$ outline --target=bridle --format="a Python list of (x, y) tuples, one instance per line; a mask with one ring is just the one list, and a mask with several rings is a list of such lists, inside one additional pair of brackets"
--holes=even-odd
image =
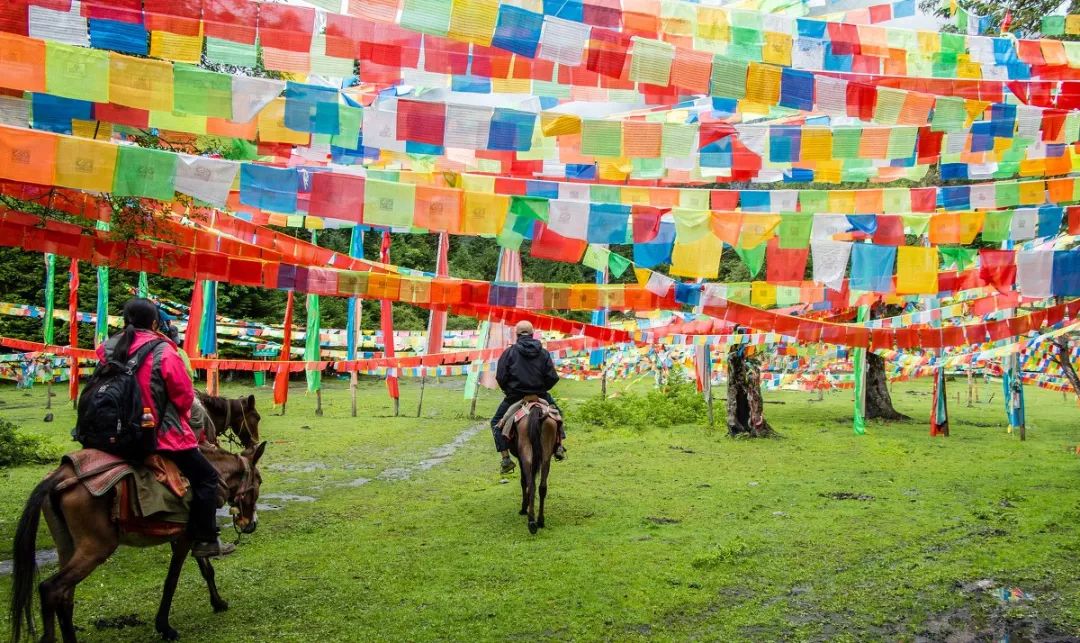
[[(243, 411), (243, 399), (226, 400), (225, 407), (225, 412), (226, 416), (223, 425), (224, 431), (220, 430), (212, 418), (209, 418), (214, 427), (216, 436), (220, 439), (223, 434), (225, 438), (234, 445), (241, 448), (247, 448), (237, 439), (242, 430), (246, 430), (253, 441), (255, 437), (248, 424), (247, 413)], [(232, 403), (238, 402), (241, 407), (241, 420), (240, 431), (233, 430), (234, 435), (227, 434), (227, 430), (232, 427), (233, 419)]]
[[(254, 486), (254, 469), (250, 461), (241, 454), (234, 454), (239, 460), (243, 467), (243, 472), (240, 484), (236, 492), (231, 495), (232, 502), (230, 502), (230, 494), (228, 487), (224, 479), (219, 476), (219, 486), (223, 489), (227, 504), (238, 509), (239, 499), (245, 494), (252, 490)], [(236, 544), (239, 544), (243, 533), (233, 520), (232, 525), (237, 535)]]

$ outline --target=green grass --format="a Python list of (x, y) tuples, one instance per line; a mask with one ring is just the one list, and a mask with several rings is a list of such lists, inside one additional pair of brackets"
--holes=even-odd
[[(264, 492), (313, 496), (315, 502), (286, 502), (281, 510), (260, 512), (260, 531), (244, 540), (239, 552), (217, 564), (219, 585), (232, 610), (214, 616), (195, 566), (186, 567), (174, 605), (173, 624), (187, 641), (264, 640), (464, 640), (547, 639), (612, 640), (908, 640), (920, 633), (943, 639), (942, 615), (973, 614), (972, 619), (1035, 619), (1065, 633), (1080, 634), (1080, 584), (1076, 572), (1080, 489), (1075, 448), (1080, 436), (1075, 399), (1028, 387), (1028, 441), (1005, 432), (998, 384), (980, 387), (983, 398), (998, 390), (994, 401), (970, 409), (952, 399), (952, 437), (928, 437), (929, 382), (897, 383), (894, 393), (898, 408), (918, 419), (901, 425), (873, 424), (863, 438), (851, 435), (851, 393), (832, 393), (820, 404), (804, 393), (766, 393), (768, 419), (785, 438), (773, 441), (732, 441), (721, 431), (687, 425), (669, 429), (601, 431), (571, 423), (568, 462), (553, 465), (546, 529), (531, 537), (517, 511), (518, 481), (501, 484), (489, 434), (482, 430), (444, 462), (424, 471), (415, 466), (471, 425), (458, 380), (427, 388), (423, 418), (393, 416), (381, 382), (362, 386), (360, 418), (350, 418), (347, 385), (334, 381), (324, 395), (325, 417), (313, 417), (314, 398), (295, 387), (285, 418), (263, 409), (263, 435), (272, 442), (264, 459)], [(121, 551), (79, 587), (76, 620), (86, 641), (146, 641), (153, 637), (152, 622), (168, 557), (167, 548)], [(58, 402), (56, 423), (41, 423), (44, 388), (25, 393), (2, 387), (0, 412), (30, 432), (49, 434), (62, 446), (73, 420), (69, 404)], [(0, 559), (9, 557), (13, 527), (26, 495), (48, 467), (23, 467), (0, 472)], [(999, 587), (1020, 587), (1035, 598), (1012, 606), (959, 586), (988, 577)], [(571, 408), (599, 391), (594, 383), (563, 382), (555, 392)], [(99, 631), (95, 620), (137, 614), (147, 625)], [(402, 411), (415, 416), (417, 386), (403, 386)], [(497, 398), (486, 392), (477, 409), (490, 414)], [(0, 600), (7, 602), (9, 579), (0, 577)], [(834, 492), (873, 497), (837, 500)], [(249, 389), (231, 385), (226, 392), (237, 396)], [(266, 388), (256, 393), (263, 405), (271, 398)], [(394, 469), (411, 469), (405, 480)]]

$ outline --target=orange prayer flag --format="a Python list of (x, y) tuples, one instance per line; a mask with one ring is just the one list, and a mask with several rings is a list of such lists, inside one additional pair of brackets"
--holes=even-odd
[(58, 137), (54, 134), (6, 127), (0, 127), (0, 178), (43, 185), (53, 185)]
[(44, 41), (13, 34), (0, 32), (0, 87), (35, 92), (45, 92), (45, 45)]

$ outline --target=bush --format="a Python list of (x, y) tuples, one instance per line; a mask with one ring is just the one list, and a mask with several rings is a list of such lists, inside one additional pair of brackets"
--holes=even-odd
[(573, 415), (574, 420), (601, 428), (614, 428), (625, 427), (641, 430), (704, 422), (707, 416), (706, 400), (696, 390), (694, 383), (683, 380), (673, 380), (663, 387), (644, 394), (627, 394), (606, 399), (594, 397), (582, 404)]
[(48, 464), (56, 461), (58, 457), (56, 450), (46, 439), (41, 436), (20, 434), (16, 430), (16, 425), (9, 421), (0, 419), (0, 468), (29, 464)]

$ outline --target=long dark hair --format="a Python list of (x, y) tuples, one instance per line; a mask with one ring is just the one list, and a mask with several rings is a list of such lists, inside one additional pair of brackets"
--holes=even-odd
[(151, 330), (155, 321), (159, 320), (159, 313), (156, 305), (148, 299), (142, 298), (133, 298), (124, 305), (122, 315), (125, 326), (120, 338), (115, 345), (112, 352), (117, 360), (126, 360), (135, 337), (136, 330)]

